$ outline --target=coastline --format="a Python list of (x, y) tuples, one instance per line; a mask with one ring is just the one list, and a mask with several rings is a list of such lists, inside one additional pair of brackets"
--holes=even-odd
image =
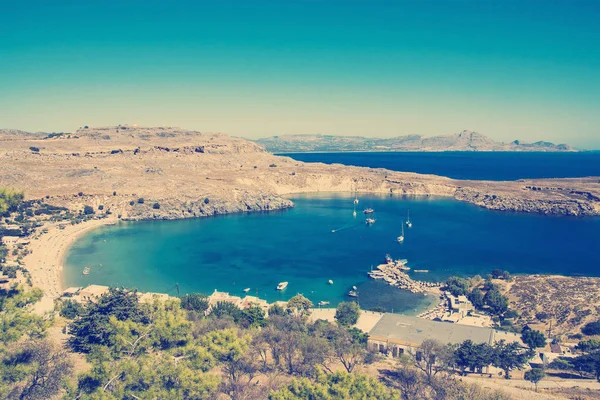
[[(68, 251), (75, 241), (86, 233), (99, 227), (115, 223), (117, 218), (105, 218), (87, 221), (76, 225), (52, 224), (45, 224), (40, 230), (48, 229), (47, 233), (39, 233), (32, 237), (29, 246), (30, 254), (23, 258), (24, 268), (29, 271), (33, 287), (37, 287), (43, 290), (43, 297), (34, 307), (34, 312), (42, 314), (53, 310), (54, 300), (60, 297), (63, 289), (62, 284), (63, 279), (62, 275), (63, 265)], [(62, 225), (65, 229), (59, 229)]]

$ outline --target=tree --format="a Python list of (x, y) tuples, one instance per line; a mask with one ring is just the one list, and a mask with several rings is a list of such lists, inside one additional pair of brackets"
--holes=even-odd
[(205, 373), (194, 368), (189, 358), (182, 358), (175, 361), (172, 356), (164, 353), (156, 354), (143, 354), (138, 357), (125, 359), (112, 363), (94, 363), (91, 371), (80, 376), (78, 384), (79, 398), (126, 399), (146, 398), (159, 399), (196, 399), (211, 398), (215, 397), (220, 378), (214, 375)]
[(545, 376), (545, 372), (543, 369), (539, 368), (533, 368), (530, 370), (526, 371), (524, 375), (524, 379), (531, 382), (535, 385), (535, 390), (537, 393), (538, 389), (538, 384)]
[(83, 310), (83, 306), (78, 302), (74, 301), (70, 299), (61, 302), (59, 315), (68, 319), (73, 319), (78, 316), (82, 314)]
[(576, 349), (581, 351), (584, 352), (591, 352), (600, 349), (600, 340), (594, 339), (589, 339), (587, 340), (583, 340), (578, 343), (575, 347)]
[(511, 276), (509, 272), (507, 271), (503, 271), (502, 276), (503, 279), (509, 281), (511, 280)]
[(231, 317), (237, 323), (240, 319), (241, 315), (241, 311), (239, 307), (231, 303), (227, 302), (218, 302), (211, 310), (210, 316), (218, 318)]
[(0, 215), (4, 215), (11, 212), (16, 211), (25, 198), (23, 192), (19, 192), (6, 188), (0, 188)]
[(321, 321), (323, 326), (318, 329), (320, 332), (320, 336), (327, 340), (331, 345), (331, 351), (330, 358), (335, 361), (339, 361), (344, 367), (348, 373), (351, 373), (357, 365), (363, 363), (367, 353), (366, 343), (361, 332), (354, 328), (350, 331), (342, 326), (337, 326), (325, 321)]
[(581, 329), (582, 333), (588, 336), (596, 335), (600, 335), (600, 320), (588, 323)]
[(66, 352), (57, 348), (48, 340), (36, 340), (23, 343), (14, 346), (0, 358), (0, 397), (4, 398), (17, 399), (41, 400), (55, 397), (60, 392), (66, 379), (72, 374), (73, 364)]
[(453, 352), (449, 345), (445, 345), (433, 339), (426, 339), (416, 351), (408, 351), (411, 361), (414, 367), (424, 372), (428, 380), (429, 380), (440, 371), (444, 369), (452, 363), (453, 356)]
[(584, 374), (591, 374), (595, 376), (598, 381), (600, 381), (600, 353), (594, 352), (589, 354), (585, 354), (574, 359), (570, 360), (570, 362), (573, 366), (574, 370), (580, 374), (580, 376), (584, 376)]
[(153, 204), (153, 209), (160, 209), (160, 204), (156, 202), (156, 203)]
[(89, 215), (94, 214), (94, 210), (92, 206), (86, 205), (85, 206), (83, 211), (85, 215)]
[(535, 330), (530, 329), (527, 325), (522, 330), (521, 340), (531, 349), (546, 347), (546, 338), (542, 332)]
[(484, 297), (484, 302), (489, 308), (490, 312), (494, 315), (501, 315), (508, 310), (508, 298), (500, 293), (497, 289), (488, 290), (488, 291)]
[(446, 282), (447, 290), (451, 292), (453, 296), (466, 295), (470, 287), (470, 283), (469, 280), (454, 276), (449, 278), (448, 278)]
[(483, 298), (484, 298), (483, 294), (479, 288), (474, 288), (468, 297), (471, 302), (476, 309), (480, 309), (483, 308), (484, 304)]
[(137, 203), (140, 204), (144, 204), (145, 201), (144, 198), (138, 198)]
[(501, 269), (495, 269), (493, 270), (492, 270), (491, 274), (493, 277), (494, 278), (500, 278), (502, 276), (503, 272)]
[(208, 298), (206, 295), (199, 293), (194, 293), (190, 294), (187, 294), (181, 297), (180, 307), (184, 309), (190, 311), (203, 312), (209, 309), (209, 303)]
[(68, 343), (72, 349), (78, 352), (88, 353), (96, 346), (109, 346), (114, 344), (114, 328), (110, 323), (111, 316), (118, 321), (123, 321), (130, 320), (135, 323), (148, 324), (150, 321), (148, 316), (144, 313), (139, 304), (137, 295), (135, 291), (128, 291), (124, 289), (110, 288), (108, 293), (101, 296), (96, 303), (91, 302), (87, 303), (81, 317), (72, 322), (69, 326), (70, 337)]
[(492, 365), (503, 370), (505, 379), (510, 379), (510, 372), (515, 369), (523, 369), (525, 365), (534, 355), (534, 351), (530, 349), (524, 349), (516, 342), (506, 343), (503, 339), (494, 345), (494, 356), (492, 361)]
[(308, 313), (309, 309), (313, 307), (313, 303), (308, 299), (301, 294), (297, 294), (297, 295), (293, 297), (288, 301), (287, 306), (288, 304), (288, 309), (293, 310), (299, 314), (303, 316)]
[(28, 305), (36, 303), (43, 295), (42, 290), (35, 288), (27, 291), (22, 289), (22, 287), (18, 287), (9, 291), (7, 297), (0, 296), (0, 305), (1, 309), (0, 316), (0, 349), (2, 344), (7, 344), (18, 340), (25, 336), (33, 339), (42, 338), (48, 325), (47, 320), (31, 312)]
[(253, 304), (250, 307), (243, 309), (241, 313), (241, 319), (244, 323), (244, 327), (261, 327), (265, 325), (265, 312), (259, 305)]
[(285, 311), (284, 308), (277, 304), (273, 304), (269, 309), (268, 312), (269, 316), (278, 316), (285, 315)]
[(400, 368), (387, 374), (388, 382), (397, 387), (400, 389), (402, 400), (411, 400), (421, 398), (420, 394), (422, 393), (425, 386), (425, 382), (423, 382), (422, 373), (413, 368), (408, 368), (402, 365)]
[(338, 372), (331, 374), (326, 374), (318, 370), (315, 381), (304, 378), (292, 380), (286, 387), (270, 393), (269, 400), (292, 400), (315, 399), (323, 400), (346, 399), (368, 399), (389, 400), (396, 399), (397, 395), (374, 378), (361, 374), (350, 374), (342, 372)]
[(360, 309), (357, 303), (353, 302), (340, 302), (336, 310), (335, 317), (338, 324), (342, 326), (351, 326), (355, 324), (358, 320), (360, 313)]
[(561, 358), (557, 358), (554, 360), (549, 364), (548, 363), (548, 368), (560, 370), (575, 370), (575, 369), (572, 363), (571, 364), (568, 360)]
[(489, 345), (487, 343), (475, 344), (470, 340), (466, 340), (455, 349), (453, 355), (453, 359), (456, 366), (461, 370), (461, 374), (465, 375), (466, 370), (468, 369), (472, 372), (478, 371), (491, 364), (493, 359), (493, 348)]

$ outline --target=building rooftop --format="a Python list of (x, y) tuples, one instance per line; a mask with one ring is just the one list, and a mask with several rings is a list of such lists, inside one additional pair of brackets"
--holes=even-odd
[(239, 306), (240, 305), (242, 301), (241, 297), (235, 296), (233, 296), (226, 292), (218, 292), (216, 289), (209, 297), (208, 295), (209, 304), (212, 306), (216, 305), (219, 302), (229, 302)]
[(139, 300), (140, 303), (146, 303), (150, 304), (154, 302), (155, 299), (161, 301), (165, 301), (170, 299), (170, 295), (163, 293), (158, 293), (150, 292), (142, 293), (138, 292)]
[(83, 289), (81, 289), (80, 294), (88, 296), (96, 296), (98, 297), (105, 293), (109, 291), (109, 287), (108, 286), (96, 285), (93, 284), (88, 286)]
[(63, 291), (63, 295), (73, 295), (78, 293), (82, 288), (83, 287), (69, 287)]
[(416, 346), (420, 346), (425, 339), (432, 339), (444, 343), (457, 344), (469, 339), (476, 343), (492, 343), (494, 338), (494, 331), (490, 328), (469, 326), (442, 322), (438, 322), (406, 315), (385, 313), (369, 333), (370, 337), (377, 340), (387, 340), (401, 344)]

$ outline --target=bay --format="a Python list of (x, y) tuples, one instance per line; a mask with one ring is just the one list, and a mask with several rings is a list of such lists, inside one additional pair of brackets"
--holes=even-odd
[(477, 180), (493, 180), (497, 181), (533, 178), (569, 178), (595, 176), (600, 176), (600, 152), (596, 151), (563, 153), (557, 152), (348, 152), (326, 153), (293, 153), (281, 154), (299, 161), (310, 162), (322, 162), (328, 164), (338, 163), (348, 165), (376, 168), (384, 168), (396, 171), (411, 172), (444, 176), (456, 179)]
[[(294, 197), (295, 207), (291, 210), (221, 216), (191, 220), (126, 222), (93, 231), (76, 242), (67, 254), (63, 278), (65, 286), (83, 286), (89, 284), (135, 287), (141, 290), (174, 294), (176, 282), (182, 293), (199, 292), (209, 294), (216, 289), (243, 296), (243, 288), (251, 288), (250, 293), (270, 301), (285, 300), (300, 292), (315, 302), (329, 301), (332, 306), (349, 298), (346, 293), (355, 284), (359, 290), (359, 302), (364, 309), (380, 306), (395, 312), (416, 313), (436, 299), (406, 292), (369, 279), (366, 272), (383, 262), (385, 254), (408, 259), (411, 269), (430, 270), (426, 273), (409, 272), (415, 279), (438, 281), (453, 275), (465, 276), (484, 275), (497, 268), (515, 273), (549, 273), (571, 275), (600, 276), (600, 218), (553, 217), (529, 214), (495, 212), (447, 198), (385, 196), (377, 195), (361, 196), (357, 216), (353, 217), (352, 196), (324, 193)], [(409, 209), (413, 227), (405, 230), (405, 242), (399, 245), (396, 241)], [(365, 206), (375, 209), (376, 224), (367, 227), (362, 210)], [(289, 287), (283, 292), (275, 290), (276, 284), (288, 280)], [(81, 272), (85, 266), (92, 266), (91, 273), (84, 276)]]

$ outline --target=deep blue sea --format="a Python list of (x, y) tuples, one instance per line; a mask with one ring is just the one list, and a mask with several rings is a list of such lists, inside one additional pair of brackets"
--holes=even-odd
[[(144, 291), (167, 292), (175, 295), (174, 286), (177, 282), (183, 293), (199, 291), (209, 294), (216, 289), (243, 296), (243, 288), (251, 288), (251, 293), (271, 301), (288, 298), (301, 292), (315, 302), (330, 301), (332, 306), (346, 299), (347, 292), (355, 284), (358, 288), (361, 307), (385, 306), (389, 311), (413, 313), (434, 299), (408, 293), (369, 279), (366, 275), (370, 268), (383, 262), (386, 252), (397, 258), (407, 258), (412, 269), (428, 269), (429, 273), (411, 273), (415, 278), (434, 281), (453, 275), (471, 276), (475, 274), (485, 275), (497, 267), (515, 273), (549, 273), (600, 276), (600, 218), (555, 217), (491, 211), (447, 198), (384, 196), (361, 196), (357, 216), (353, 217), (353, 198), (343, 195), (319, 194), (294, 198), (295, 208), (285, 211), (232, 215), (191, 220), (133, 222), (100, 228), (77, 241), (68, 254), (64, 274), (64, 286), (96, 284), (136, 287)], [(409, 208), (413, 227), (406, 230), (404, 244), (395, 242)], [(376, 223), (371, 227), (364, 224), (363, 207), (374, 207)], [(282, 280), (290, 283), (284, 292), (275, 291), (275, 287)], [(82, 268), (92, 265), (90, 275), (82, 276)]]
[(303, 162), (321, 162), (329, 164), (335, 163), (376, 168), (384, 168), (395, 171), (412, 172), (445, 176), (457, 179), (484, 180), (513, 180), (531, 178), (559, 178), (600, 176), (600, 151), (593, 152), (563, 153), (509, 152), (409, 152), (353, 153), (289, 153), (281, 154)]

